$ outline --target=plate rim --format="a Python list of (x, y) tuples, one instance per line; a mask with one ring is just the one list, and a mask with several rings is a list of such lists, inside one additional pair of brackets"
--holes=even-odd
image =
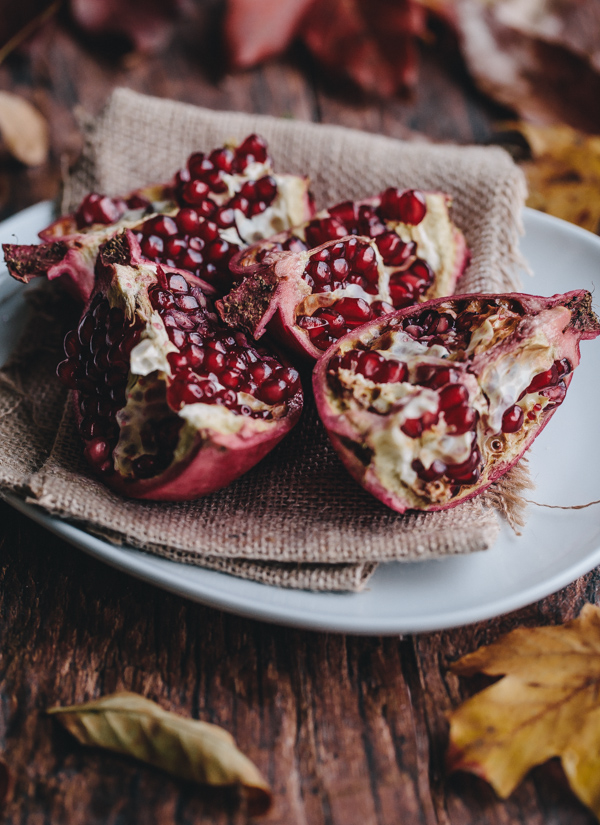
[[(117, 545), (95, 536), (76, 524), (45, 513), (41, 508), (6, 491), (1, 497), (11, 506), (62, 539), (93, 557), (154, 586), (193, 601), (247, 618), (306, 630), (361, 635), (395, 635), (405, 633), (423, 633), (448, 629), (490, 619), (528, 605), (557, 591), (600, 564), (600, 545), (577, 562), (539, 582), (488, 603), (452, 609), (415, 618), (365, 615), (353, 610), (354, 603), (361, 598), (361, 593), (343, 592), (292, 591), (296, 597), (304, 593), (314, 599), (335, 600), (347, 608), (340, 614), (307, 612), (293, 605), (272, 604), (259, 596), (274, 586), (230, 576), (229, 574), (193, 565), (200, 575), (200, 580), (180, 574), (182, 562), (170, 560), (130, 547)], [(596, 244), (600, 256), (600, 238), (582, 228), (545, 213), (526, 208), (523, 213), (524, 223), (533, 227), (565, 229), (576, 238)], [(44, 201), (27, 208), (0, 223), (1, 230), (28, 218), (45, 215), (52, 206), (51, 201)], [(439, 559), (420, 562), (393, 562), (389, 564), (437, 564)], [(239, 588), (249, 591), (249, 595), (227, 592)], [(215, 582), (225, 584), (224, 588), (212, 589)], [(5, 272), (0, 270), (0, 282), (6, 278)], [(230, 587), (233, 579), (236, 587)]]

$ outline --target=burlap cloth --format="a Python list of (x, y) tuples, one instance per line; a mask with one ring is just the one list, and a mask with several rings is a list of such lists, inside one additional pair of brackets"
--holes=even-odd
[[(112, 493), (90, 475), (84, 463), (71, 409), (53, 376), (63, 334), (74, 309), (45, 289), (36, 296), (35, 319), (13, 361), (0, 373), (0, 488), (26, 497), (54, 515), (71, 520), (111, 540), (184, 562), (210, 567), (266, 583), (318, 590), (361, 590), (380, 561), (427, 559), (488, 549), (499, 530), (498, 510), (518, 524), (526, 471), (519, 468), (488, 494), (441, 513), (398, 515), (376, 501), (349, 477), (328, 442), (309, 395), (303, 417), (295, 431), (252, 471), (225, 490), (195, 502), (173, 504), (130, 502)], [(208, 149), (257, 130), (267, 139), (278, 170), (310, 175), (318, 208), (343, 199), (371, 195), (391, 184), (449, 191), (454, 199), (453, 217), (465, 233), (473, 257), (460, 291), (504, 291), (518, 287), (520, 212), (526, 195), (523, 177), (505, 152), (496, 148), (462, 147), (409, 143), (341, 128), (235, 113), (210, 111), (117, 89), (99, 119), (84, 122), (85, 148), (81, 161), (66, 183), (64, 209), (69, 210), (91, 189), (115, 195), (150, 182), (168, 179), (193, 150)]]

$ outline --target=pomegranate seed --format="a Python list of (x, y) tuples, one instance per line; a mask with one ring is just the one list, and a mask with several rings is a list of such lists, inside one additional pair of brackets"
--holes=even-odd
[(277, 186), (276, 179), (269, 175), (256, 181), (256, 191), (258, 198), (268, 204), (272, 202), (277, 193)]
[(224, 148), (213, 150), (210, 155), (209, 158), (215, 168), (227, 173), (232, 173), (234, 161), (235, 159), (235, 155), (233, 151), (226, 147), (222, 147)]
[(468, 458), (460, 464), (448, 464), (446, 471), (447, 478), (456, 479), (469, 474), (477, 467), (481, 460), (481, 454), (476, 446), (471, 451)]
[(195, 369), (199, 368), (203, 364), (205, 357), (205, 350), (201, 347), (195, 344), (189, 344), (183, 351), (189, 366)]
[(360, 354), (358, 364), (355, 371), (361, 374), (366, 378), (373, 379), (384, 362), (384, 358), (375, 352), (366, 352)]
[(193, 179), (184, 184), (182, 195), (184, 201), (189, 204), (192, 205), (198, 204), (204, 200), (210, 191), (208, 185), (203, 181), (197, 179)]
[(376, 257), (374, 249), (369, 246), (363, 246), (358, 250), (352, 267), (360, 272), (365, 272), (372, 267), (372, 266), (376, 261)]
[(179, 258), (178, 263), (181, 268), (195, 273), (203, 263), (203, 257), (201, 253), (193, 249), (185, 249)]
[(292, 367), (283, 367), (277, 370), (276, 377), (285, 382), (289, 391), (294, 391), (299, 387), (300, 381), (300, 377), (298, 371)]
[(428, 482), (435, 481), (442, 477), (446, 470), (446, 465), (440, 459), (435, 459), (429, 467), (425, 468), (419, 458), (412, 461), (412, 468), (422, 480)]
[(420, 418), (409, 418), (404, 421), (401, 427), (402, 431), (407, 435), (412, 438), (417, 438), (421, 435), (423, 428), (422, 422)]
[(330, 216), (336, 219), (341, 223), (350, 226), (356, 224), (358, 217), (355, 204), (351, 201), (346, 201), (333, 207), (328, 210)]
[(77, 366), (70, 360), (64, 360), (58, 364), (56, 372), (58, 377), (63, 384), (70, 389), (76, 389), (77, 385), (76, 381), (77, 379)]
[(249, 368), (249, 372), (253, 379), (259, 384), (264, 380), (269, 377), (272, 373), (272, 369), (270, 365), (264, 362), (258, 362), (253, 364)]
[(392, 220), (402, 221), (404, 223), (414, 225), (419, 224), (425, 216), (427, 210), (425, 197), (423, 193), (417, 190), (406, 190), (404, 191), (391, 187), (382, 194), (379, 210), (382, 217)]
[(263, 163), (267, 160), (267, 143), (263, 138), (256, 134), (252, 134), (245, 139), (236, 150), (236, 157), (241, 158), (251, 155), (256, 162)]
[(217, 209), (214, 216), (214, 221), (222, 228), (228, 228), (234, 225), (235, 221), (235, 214), (233, 209), (226, 206), (224, 206)]
[(226, 240), (218, 240), (209, 244), (206, 250), (206, 257), (211, 261), (217, 263), (227, 259), (231, 252), (231, 246)]
[(550, 369), (535, 376), (525, 391), (527, 393), (537, 392), (557, 384), (559, 379), (559, 374), (556, 364), (553, 364)]
[(319, 336), (325, 329), (328, 323), (323, 319), (313, 316), (302, 316), (297, 320), (297, 325), (308, 332), (309, 336), (312, 340)]
[(299, 238), (293, 236), (290, 238), (283, 244), (283, 248), (288, 251), (297, 252), (305, 251), (307, 248), (306, 244)]
[(170, 292), (160, 289), (160, 287), (152, 287), (149, 291), (149, 295), (152, 306), (156, 309), (161, 309), (166, 310), (174, 307), (175, 303), (173, 296)]
[(504, 412), (502, 419), (502, 432), (509, 433), (517, 432), (522, 426), (524, 419), (524, 413), (521, 407), (515, 404)]
[(175, 222), (180, 232), (189, 235), (194, 235), (197, 231), (200, 223), (200, 219), (197, 211), (191, 208), (181, 208), (175, 218)]
[(183, 251), (187, 249), (187, 245), (185, 241), (181, 238), (172, 238), (167, 241), (165, 248), (165, 254), (170, 258), (174, 259), (178, 257)]
[(457, 406), (465, 404), (468, 401), (469, 397), (468, 391), (464, 385), (460, 384), (451, 384), (443, 389), (440, 394), (439, 405), (440, 410), (445, 411)]
[(223, 389), (225, 390), (220, 390), (215, 394), (214, 399), (215, 403), (221, 405), (231, 408), (236, 404), (237, 400), (237, 395), (235, 391), (231, 389)]
[(394, 307), (390, 303), (383, 301), (378, 300), (372, 303), (370, 307), (374, 316), (381, 316), (390, 313), (394, 311)]
[(427, 262), (421, 259), (417, 259), (409, 268), (408, 273), (405, 277), (405, 281), (410, 278), (415, 279), (414, 283), (418, 283), (420, 289), (430, 286), (433, 282), (435, 274)]
[(287, 382), (281, 378), (275, 376), (265, 380), (260, 386), (258, 390), (258, 398), (269, 405), (277, 404), (287, 399), (289, 392)]
[(71, 330), (66, 335), (64, 341), (64, 346), (65, 354), (70, 357), (76, 357), (79, 355), (81, 347), (77, 331)]
[(446, 423), (451, 427), (454, 434), (463, 434), (472, 429), (476, 422), (477, 416), (476, 411), (472, 408), (466, 405), (458, 405), (444, 411)]
[(159, 235), (150, 235), (144, 239), (141, 244), (141, 250), (144, 256), (152, 260), (161, 256), (164, 251), (164, 241)]
[(312, 279), (317, 288), (330, 283), (331, 279), (331, 271), (329, 266), (325, 261), (317, 260), (313, 258), (307, 264), (305, 271)]
[(340, 366), (341, 368), (350, 370), (354, 371), (359, 362), (359, 355), (361, 354), (353, 350), (349, 350), (343, 355)]
[(404, 281), (404, 276), (395, 273), (391, 275), (389, 282), (389, 290), (394, 308), (402, 308), (410, 306), (414, 303), (414, 295), (412, 287)]
[[(224, 369), (219, 375), (220, 382), (226, 387), (232, 389), (236, 389), (240, 386), (242, 379), (241, 373), (237, 370), (233, 369)], [(209, 357), (209, 361), (206, 362), (209, 367), (210, 355)]]
[(228, 207), (234, 210), (236, 209), (242, 212), (243, 215), (247, 217), (250, 213), (250, 203), (247, 198), (240, 195), (235, 195), (228, 203)]
[(111, 457), (112, 451), (111, 445), (104, 438), (94, 438), (86, 443), (84, 452), (87, 458), (92, 464), (97, 465), (103, 464)]
[(340, 337), (346, 332), (346, 325), (344, 317), (331, 308), (323, 309), (321, 308), (316, 311), (313, 317), (318, 317), (327, 322), (327, 332), (336, 339)]
[(334, 277), (340, 281), (344, 281), (347, 277), (349, 272), (349, 266), (347, 261), (343, 258), (337, 258), (331, 262), (331, 269)]
[(187, 293), (189, 290), (188, 282), (183, 275), (176, 273), (172, 273), (168, 279), (169, 288), (176, 292), (183, 293)]
[(126, 199), (126, 204), (129, 210), (134, 210), (145, 209), (150, 205), (150, 201), (143, 197), (138, 194), (135, 194)]
[(354, 322), (357, 324), (361, 324), (371, 319), (372, 315), (371, 308), (365, 300), (360, 298), (343, 298), (334, 303), (334, 309), (338, 312), (349, 322)]
[(385, 360), (375, 373), (374, 380), (377, 383), (393, 383), (406, 381), (408, 376), (408, 370), (406, 364), (392, 360)]

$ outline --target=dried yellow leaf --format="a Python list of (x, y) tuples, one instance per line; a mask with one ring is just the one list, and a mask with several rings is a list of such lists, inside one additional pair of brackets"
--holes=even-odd
[(586, 604), (578, 618), (562, 626), (514, 630), (494, 644), (479, 649), (454, 663), (452, 670), (459, 675), (468, 676), (479, 672), (504, 678), (469, 699), (450, 715), (450, 742), (447, 759), (449, 770), (465, 770), (476, 774), (490, 783), (502, 798), (509, 796), (531, 768), (553, 757), (560, 757), (571, 788), (600, 819), (600, 609)]
[(584, 135), (567, 126), (540, 127), (521, 122), (515, 126), (526, 138), (532, 153), (532, 160), (523, 163), (522, 167), (527, 177), (530, 193), (527, 204), (532, 207), (572, 222), (593, 232), (600, 232), (600, 137)]
[(41, 113), (28, 101), (16, 94), (0, 91), (0, 134), (7, 149), (16, 159), (29, 166), (36, 166), (45, 162), (47, 158), (49, 149), (49, 142), (47, 122)]
[(180, 779), (215, 786), (241, 786), (245, 791), (251, 814), (265, 813), (271, 805), (271, 792), (269, 786), (253, 763), (237, 749), (233, 737), (221, 727), (208, 723), (191, 719), (166, 711), (155, 703), (135, 693), (119, 692), (88, 703), (63, 707), (55, 707), (48, 710), (81, 744), (103, 748), (133, 757), (159, 768)]

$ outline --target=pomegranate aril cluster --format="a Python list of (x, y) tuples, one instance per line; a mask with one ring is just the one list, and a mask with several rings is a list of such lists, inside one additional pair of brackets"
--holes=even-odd
[[(433, 283), (435, 274), (427, 262), (417, 257), (417, 244), (413, 241), (404, 241), (388, 224), (393, 221), (413, 225), (419, 224), (426, 215), (426, 203), (424, 194), (416, 190), (401, 190), (390, 188), (381, 195), (379, 206), (357, 204), (347, 201), (329, 209), (327, 217), (314, 219), (305, 226), (305, 241), (295, 235), (283, 242), (275, 244), (275, 248), (294, 251), (314, 248), (324, 243), (352, 235), (367, 236), (375, 240), (385, 266), (395, 268), (390, 275), (389, 288), (393, 309), (399, 309), (419, 302)], [(376, 295), (379, 291), (379, 276), (376, 265), (372, 267), (367, 266), (375, 259), (373, 250), (369, 248), (370, 260), (364, 263), (364, 268), (355, 267), (351, 275), (343, 276), (311, 262), (308, 268), (305, 279), (315, 293), (330, 291), (350, 283), (357, 283), (369, 294)]]
[[(315, 293), (327, 293), (342, 289), (350, 284), (357, 284), (367, 293), (377, 296), (379, 275), (375, 251), (371, 246), (354, 238), (323, 249), (311, 256), (302, 276)], [(342, 297), (326, 307), (319, 307), (311, 316), (303, 315), (298, 316), (297, 323), (301, 328), (306, 330), (313, 344), (323, 351), (348, 331), (372, 319), (393, 311), (393, 306), (380, 300), (369, 303), (362, 298)]]
[(221, 237), (221, 230), (231, 227), (234, 222), (233, 209), (219, 209), (214, 205), (203, 215), (201, 209), (182, 208), (173, 216), (160, 215), (152, 217), (136, 227), (134, 231), (144, 257), (153, 262), (185, 270), (220, 288), (226, 287), (229, 283), (229, 260), (239, 250), (240, 246)]
[(153, 308), (160, 314), (170, 340), (179, 351), (168, 356), (172, 377), (167, 394), (168, 404), (176, 411), (185, 405), (196, 403), (219, 404), (239, 414), (256, 418), (273, 418), (271, 410), (253, 409), (240, 398), (238, 392), (246, 393), (271, 406), (287, 403), (299, 388), (299, 374), (295, 369), (283, 366), (277, 359), (263, 350), (252, 347), (243, 333), (231, 331), (219, 325), (203, 293), (196, 287), (191, 287), (181, 274), (167, 275), (167, 284), (150, 287), (149, 296)]
[(249, 136), (236, 148), (222, 147), (207, 154), (199, 152), (191, 154), (186, 166), (177, 173), (175, 181), (175, 198), (180, 206), (197, 208), (202, 215), (215, 218), (226, 213), (226, 220), (231, 215), (229, 226), (234, 226), (233, 210), (238, 209), (248, 218), (265, 211), (277, 195), (277, 182), (272, 175), (267, 174), (255, 180), (249, 179), (242, 184), (240, 190), (226, 200), (222, 197), (229, 192), (225, 175), (244, 175), (249, 165), (255, 163), (263, 164), (269, 160), (266, 142), (259, 136), (254, 134)]
[(107, 299), (98, 294), (80, 321), (77, 329), (67, 333), (64, 345), (67, 358), (57, 368), (58, 376), (66, 386), (78, 392), (78, 400), (81, 417), (79, 430), (86, 443), (86, 452), (94, 465), (102, 472), (109, 472), (112, 468), (110, 457), (120, 435), (115, 415), (125, 404), (131, 350), (139, 341), (144, 325), (139, 319), (131, 325), (127, 323), (122, 309), (118, 307), (111, 308)]

